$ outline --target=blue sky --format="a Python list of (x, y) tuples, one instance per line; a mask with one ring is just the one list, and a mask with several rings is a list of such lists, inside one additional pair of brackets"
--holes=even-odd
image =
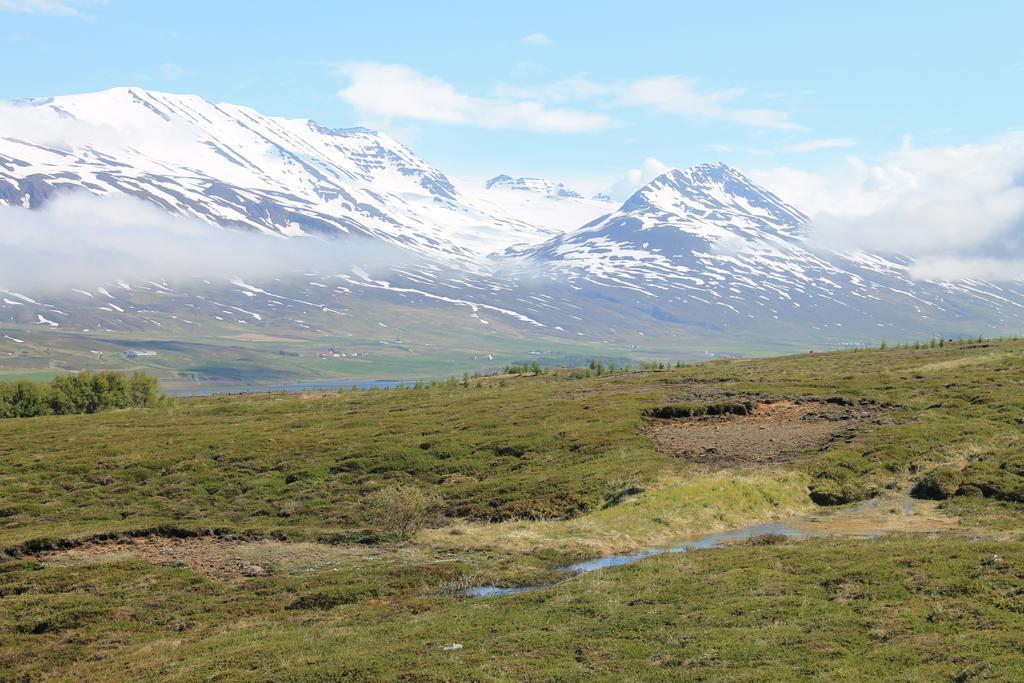
[(932, 147), (982, 144), (1024, 128), (1024, 6), (1017, 2), (956, 3), (912, 2), (553, 3), (524, 1), (504, 3), (169, 2), (61, 0), (0, 0), (0, 38), (7, 57), (0, 99), (67, 94), (132, 84), (243, 104), (271, 114), (311, 118), (334, 127), (366, 124), (387, 130), (442, 170), (477, 179), (502, 172), (552, 177), (599, 189), (648, 161), (648, 170), (721, 159), (742, 169), (786, 168), (823, 175), (855, 158), (869, 164), (905, 146)]

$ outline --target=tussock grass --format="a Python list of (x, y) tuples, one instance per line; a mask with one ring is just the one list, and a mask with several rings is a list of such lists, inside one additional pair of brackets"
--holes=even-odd
[(462, 524), (452, 527), (421, 532), (417, 540), (424, 545), (448, 549), (498, 549), (520, 553), (534, 553), (544, 550), (570, 550), (576, 554), (599, 555), (632, 551), (681, 539), (691, 535), (745, 525), (761, 520), (780, 519), (807, 512), (814, 507), (806, 493), (807, 475), (794, 471), (734, 474), (727, 472), (669, 476), (660, 481), (649, 490), (616, 506), (592, 512), (572, 519), (533, 522), (524, 520), (490, 524)]
[[(1024, 343), (1007, 341), (724, 361), (649, 372), (573, 378), (566, 372), (413, 390), (294, 396), (273, 395), (192, 399), (144, 410), (0, 421), (0, 547), (87, 537), (110, 538), (161, 528), (189, 534), (206, 528), (243, 541), (219, 548), (216, 536), (188, 539), (181, 546), (210, 544), (209, 555), (268, 566), (267, 575), (217, 578), (175, 560), (152, 564), (128, 549), (93, 555), (87, 549), (0, 560), (0, 664), (11, 679), (422, 680), (807, 680), (1017, 678), (1024, 665), (1021, 652), (1024, 493), (1021, 426), (1024, 422)], [(662, 405), (738, 403), (749, 398), (838, 398), (888, 408), (820, 449), (785, 464), (742, 472), (698, 470), (658, 452), (642, 432), (645, 410)], [(941, 536), (905, 535), (870, 541), (842, 539), (764, 543), (659, 557), (569, 580), (536, 592), (484, 601), (457, 598), (469, 582), (528, 586), (564, 576), (556, 568), (570, 559), (670, 542), (695, 534), (813, 511), (810, 493), (831, 504), (878, 497), (871, 519), (830, 519), (850, 531), (925, 529)], [(376, 493), (412, 486), (438, 502), (440, 516), (408, 541), (369, 527), (364, 502)], [(943, 467), (949, 470), (951, 498), (919, 504), (929, 518), (903, 513), (897, 496)], [(967, 542), (958, 533), (1008, 540)]]

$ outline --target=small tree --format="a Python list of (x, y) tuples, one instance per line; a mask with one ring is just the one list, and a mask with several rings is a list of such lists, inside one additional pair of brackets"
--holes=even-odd
[(23, 380), (15, 383), (10, 396), (11, 410), (14, 417), (32, 417), (49, 414), (50, 410), (43, 391), (38, 384)]
[(157, 378), (146, 374), (142, 372), (136, 372), (129, 378), (129, 384), (130, 404), (137, 407), (144, 407), (154, 405), (159, 397), (159, 387)]
[(419, 530), (431, 522), (441, 505), (441, 500), (436, 494), (426, 491), (415, 485), (396, 485), (376, 491), (366, 497), (363, 503), (363, 512), (368, 523), (387, 536), (400, 540), (408, 540)]

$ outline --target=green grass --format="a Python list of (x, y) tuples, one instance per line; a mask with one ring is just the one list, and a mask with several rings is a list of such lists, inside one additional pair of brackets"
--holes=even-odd
[[(584, 364), (595, 357), (622, 362), (656, 359), (666, 361), (696, 358), (707, 345), (706, 338), (639, 336), (608, 340), (605, 329), (595, 336), (584, 338), (534, 329), (526, 334), (500, 316), (488, 317), (488, 326), (469, 316), (471, 311), (355, 300), (346, 315), (314, 310), (300, 316), (304, 323), (279, 317), (275, 322), (203, 319), (187, 306), (164, 311), (177, 317), (163, 320), (160, 328), (78, 331), (67, 328), (41, 330), (36, 325), (6, 325), (3, 330), (24, 343), (18, 344), (0, 339), (0, 373), (32, 372), (36, 373), (142, 369), (159, 376), (168, 389), (182, 391), (201, 386), (263, 385), (329, 379), (390, 379), (407, 380), (428, 379), (539, 361), (548, 366)], [(764, 345), (723, 338), (714, 345), (725, 354), (763, 354), (793, 348), (789, 345)], [(120, 357), (123, 351), (140, 348), (156, 349), (160, 355), (130, 360)], [(331, 347), (348, 355), (344, 358), (325, 360), (315, 356)], [(163, 311), (168, 302), (162, 299), (154, 304)], [(182, 322), (196, 317), (195, 325)]]
[[(0, 421), (0, 548), (149, 530), (217, 530), (223, 540), (195, 540), (201, 556), (237, 556), (272, 567), (270, 576), (218, 579), (173, 562), (154, 566), (129, 552), (11, 557), (0, 562), (0, 662), (6, 675), (64, 679), (485, 680), (865, 680), (1017, 679), (1024, 665), (1021, 648), (1024, 587), (1020, 455), (1024, 391), (1024, 342), (990, 342), (918, 349), (891, 349), (713, 362), (677, 369), (575, 380), (552, 374), (410, 390), (178, 399), (160, 408)], [(739, 547), (666, 556), (577, 578), (522, 596), (481, 600), (444, 597), (455, 585), (476, 584), (522, 585), (559, 579), (558, 565), (576, 559), (814, 510), (814, 501), (839, 503), (910, 488), (941, 472), (955, 481), (939, 508), (961, 524), (943, 537), (901, 536), (869, 541), (834, 539)], [(700, 405), (781, 397), (838, 397), (879, 409), (853, 433), (781, 466), (707, 472), (660, 453), (640, 431), (651, 408), (677, 404)], [(364, 519), (361, 502), (369, 493), (396, 484), (413, 484), (441, 497), (443, 520), (405, 544), (387, 543)]]
[[(873, 541), (821, 541), (765, 546), (747, 546), (655, 558), (627, 567), (587, 575), (535, 593), (482, 601), (451, 599), (436, 593), (460, 568), (441, 563), (378, 567), (370, 583), (364, 573), (348, 569), (227, 584), (200, 579), (185, 569), (156, 568), (138, 561), (85, 565), (73, 572), (23, 563), (0, 575), (5, 598), (0, 604), (0, 660), (28, 675), (84, 679), (295, 680), (845, 680), (1013, 680), (1024, 667), (1019, 641), (1024, 624), (1024, 550), (1021, 546), (960, 541), (896, 538)], [(463, 648), (444, 651), (455, 642)]]
[(24, 380), (34, 382), (47, 382), (57, 377), (68, 373), (59, 371), (43, 370), (8, 370), (6, 371), (0, 371), (0, 381), (9, 382), (15, 382), (20, 380)]
[[(485, 520), (568, 518), (600, 507), (622, 481), (648, 485), (667, 472), (682, 472), (680, 463), (656, 452), (651, 442), (637, 433), (647, 409), (690, 397), (694, 392), (770, 396), (841, 396), (897, 406), (863, 429), (852, 443), (838, 443), (806, 463), (813, 487), (841, 487), (840, 503), (902, 485), (969, 448), (981, 448), (988, 459), (971, 461), (974, 468), (1001, 461), (1016, 452), (1024, 399), (1018, 383), (1024, 374), (1024, 344), (1008, 342), (937, 349), (849, 352), (768, 359), (715, 362), (668, 371), (576, 380), (552, 376), (512, 378), (505, 387), (494, 381), (429, 389), (297, 396), (261, 395), (178, 400), (171, 408), (0, 422), (0, 492), (6, 512), (0, 544), (8, 545), (40, 536), (66, 536), (169, 524), (187, 527), (228, 527), (237, 531), (282, 532), (299, 538), (358, 531), (359, 497), (386, 484), (417, 483), (438, 489), (450, 517)], [(985, 361), (959, 366), (947, 373), (921, 371), (934, 363), (955, 361), (983, 353)]]

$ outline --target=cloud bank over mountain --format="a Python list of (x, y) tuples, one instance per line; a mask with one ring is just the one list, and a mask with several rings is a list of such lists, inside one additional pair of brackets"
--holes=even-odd
[(330, 274), (349, 271), (356, 266), (371, 273), (382, 267), (395, 267), (412, 262), (408, 254), (381, 243), (368, 240), (340, 241), (315, 238), (288, 239), (257, 233), (218, 229), (199, 220), (171, 215), (150, 203), (126, 195), (96, 196), (81, 192), (59, 196), (36, 211), (14, 206), (0, 208), (0, 288), (47, 292), (67, 290), (72, 287), (93, 287), (116, 280), (165, 280), (173, 283), (193, 279), (264, 278), (313, 272)]
[(904, 254), (916, 259), (912, 271), (916, 277), (931, 279), (995, 278), (1016, 279), (1024, 275), (1021, 265), (1024, 260), (1024, 134), (1012, 134), (978, 145), (913, 148), (908, 138), (900, 148), (872, 164), (853, 156), (831, 174), (816, 175), (785, 167), (751, 174), (773, 188), (811, 216), (808, 228), (815, 242), (840, 250), (859, 249)]

